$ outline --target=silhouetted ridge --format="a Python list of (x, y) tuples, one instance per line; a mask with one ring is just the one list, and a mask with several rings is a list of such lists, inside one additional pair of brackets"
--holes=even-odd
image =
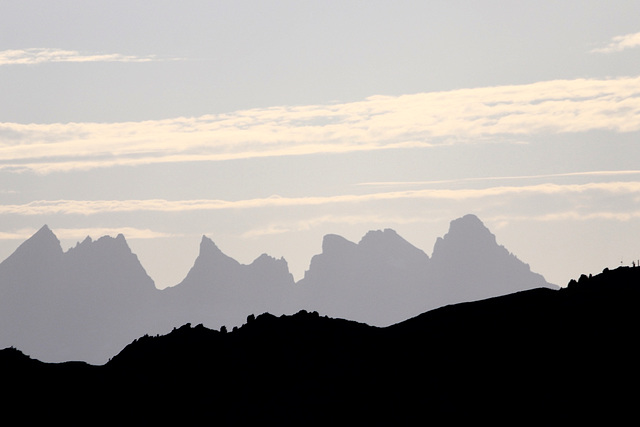
[[(155, 364), (159, 370), (164, 365), (171, 363), (180, 363), (191, 364), (195, 357), (202, 363), (208, 364), (207, 359), (220, 357), (220, 346), (235, 345), (243, 347), (248, 355), (272, 358), (262, 353), (269, 348), (274, 348), (274, 358), (282, 356), (277, 348), (302, 345), (307, 346), (309, 361), (328, 349), (323, 347), (327, 339), (335, 344), (343, 339), (342, 335), (346, 334), (352, 339), (361, 341), (360, 333), (367, 335), (375, 329), (365, 324), (341, 319), (335, 319), (302, 310), (294, 314), (275, 316), (267, 312), (257, 316), (249, 315), (247, 321), (239, 327), (235, 327), (230, 331), (224, 326), (217, 330), (209, 329), (200, 324), (194, 327), (189, 322), (165, 335), (154, 337), (147, 335), (133, 341), (109, 362), (107, 366), (123, 366), (132, 363), (139, 364), (138, 369), (150, 369)], [(274, 360), (274, 366), (282, 363)], [(255, 363), (265, 363), (257, 359)], [(315, 350), (318, 354), (312, 355)]]
[[(74, 402), (75, 407), (87, 407), (108, 418), (152, 422), (163, 422), (240, 424), (265, 423), (281, 425), (314, 423), (353, 424), (467, 423), (487, 420), (512, 423), (516, 420), (547, 424), (596, 422), (621, 423), (637, 412), (637, 393), (632, 386), (640, 379), (637, 363), (639, 352), (635, 340), (640, 324), (640, 313), (636, 307), (640, 291), (640, 268), (620, 268), (590, 277), (585, 275), (561, 289), (538, 288), (483, 300), (446, 306), (383, 329), (302, 310), (292, 315), (249, 315), (241, 327), (217, 330), (185, 324), (162, 336), (142, 336), (129, 344), (106, 365), (93, 368), (82, 364), (42, 364), (13, 349), (0, 350), (4, 389), (28, 393), (25, 384), (38, 389), (54, 383), (61, 393), (29, 394), (49, 418), (56, 405)], [(10, 408), (22, 401), (24, 394), (9, 393), (4, 403)], [(161, 411), (151, 411), (165, 393), (171, 393)]]
[(8, 367), (14, 368), (18, 366), (24, 366), (30, 363), (34, 360), (30, 357), (14, 347), (10, 347), (0, 350), (0, 370), (4, 371)]

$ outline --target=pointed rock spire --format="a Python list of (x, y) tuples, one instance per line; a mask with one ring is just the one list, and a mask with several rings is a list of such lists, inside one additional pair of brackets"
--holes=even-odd
[(204, 235), (203, 234), (200, 245), (199, 254), (194, 264), (194, 268), (202, 267), (203, 265), (216, 266), (232, 264), (233, 265), (239, 265), (239, 263), (234, 259), (223, 253), (221, 249), (215, 244), (213, 240)]
[(221, 254), (222, 252), (218, 247), (213, 241), (213, 240), (209, 238), (205, 235), (203, 235), (201, 240), (200, 247), (200, 255), (204, 254), (205, 253), (209, 253), (213, 254), (215, 253), (219, 253)]
[(49, 247), (53, 247), (57, 252), (58, 248), (61, 252), (62, 251), (59, 240), (50, 228), (45, 224), (31, 237), (24, 243), (30, 242), (30, 244), (36, 243), (40, 245), (48, 245)]
[(546, 282), (542, 275), (531, 272), (529, 265), (519, 260), (503, 246), (497, 243), (496, 238), (476, 215), (469, 214), (451, 221), (448, 233), (436, 240), (431, 260), (435, 281), (443, 286), (443, 296), (448, 292), (452, 302), (480, 299), (538, 287), (556, 287)]
[(441, 257), (447, 257), (456, 254), (460, 256), (470, 252), (476, 252), (484, 250), (499, 251), (508, 253), (505, 248), (497, 244), (496, 238), (477, 216), (470, 214), (451, 221), (448, 233), (442, 237), (438, 237), (435, 243), (432, 258), (437, 260)]
[(35, 233), (31, 237), (25, 241), (6, 259), (0, 265), (7, 264), (29, 262), (40, 262), (44, 264), (55, 262), (62, 256), (63, 252), (60, 242), (56, 236), (46, 224)]

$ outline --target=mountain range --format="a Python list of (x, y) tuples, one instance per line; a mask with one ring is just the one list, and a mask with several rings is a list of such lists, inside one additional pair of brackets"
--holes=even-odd
[(638, 347), (635, 341), (640, 323), (637, 301), (640, 296), (640, 268), (622, 267), (593, 276), (584, 275), (560, 289), (537, 288), (472, 302), (447, 305), (383, 328), (353, 321), (333, 318), (302, 310), (292, 315), (249, 315), (243, 325), (230, 331), (185, 324), (162, 336), (139, 336), (104, 365), (96, 366), (80, 362), (46, 363), (31, 358), (15, 348), (0, 350), (0, 375), (3, 380), (5, 417), (18, 416), (26, 422), (63, 420), (67, 423), (159, 423), (245, 425), (264, 423), (271, 425), (354, 425), (465, 424), (486, 421), (495, 424), (627, 424), (637, 415)]
[(431, 258), (390, 229), (369, 231), (357, 244), (336, 235), (328, 235), (323, 238), (322, 253), (314, 256), (303, 278), (296, 283), (285, 261), (263, 254), (247, 266), (224, 254), (210, 238), (202, 236), (199, 254), (187, 275), (179, 284), (162, 290), (157, 289), (122, 235), (91, 240), (90, 236), (65, 252), (56, 236), (46, 225), (18, 247), (0, 266), (0, 348), (13, 346), (38, 359), (49, 362), (79, 360), (101, 365), (134, 339), (145, 334), (164, 334), (185, 323), (200, 324), (210, 328), (240, 326), (249, 314), (269, 312), (273, 315), (292, 314), (302, 309), (380, 327), (391, 325), (444, 305), (488, 298), (534, 288), (558, 289), (496, 242), (496, 238), (475, 215), (467, 215), (451, 222), (448, 233), (436, 241)]

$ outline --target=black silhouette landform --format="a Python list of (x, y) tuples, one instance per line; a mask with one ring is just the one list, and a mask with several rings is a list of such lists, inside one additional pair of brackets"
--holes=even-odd
[(35, 358), (47, 362), (83, 361), (101, 365), (133, 340), (145, 334), (166, 334), (175, 327), (189, 323), (216, 329), (241, 325), (249, 314), (269, 312), (274, 315), (293, 314), (303, 309), (381, 327), (391, 325), (444, 305), (487, 298), (539, 287), (558, 289), (498, 244), (495, 237), (475, 215), (467, 215), (451, 222), (448, 233), (436, 241), (431, 258), (390, 229), (368, 232), (358, 244), (335, 235), (325, 235), (321, 253), (313, 257), (304, 278), (296, 283), (284, 259), (276, 259), (264, 254), (248, 265), (241, 264), (221, 251), (211, 239), (203, 235), (198, 257), (183, 281), (175, 286), (158, 290), (121, 234), (115, 237), (104, 236), (94, 241), (89, 237), (65, 252), (56, 236), (46, 225), (16, 249), (0, 266), (0, 348), (15, 347)]
[(385, 328), (300, 310), (294, 315), (251, 314), (239, 328), (217, 330), (186, 324), (163, 336), (142, 335), (101, 367), (82, 363), (42, 363), (11, 347), (0, 351), (0, 363), (6, 417), (25, 406), (39, 410), (21, 414), (24, 421), (62, 417), (68, 421), (224, 424), (246, 425), (251, 423), (349, 425), (395, 425), (489, 421), (513, 425), (540, 423), (547, 425), (607, 422), (614, 425), (637, 418), (639, 368), (637, 339), (639, 322), (640, 267), (621, 267), (590, 277), (584, 275), (560, 289), (538, 288), (472, 302), (455, 304), (435, 309)]

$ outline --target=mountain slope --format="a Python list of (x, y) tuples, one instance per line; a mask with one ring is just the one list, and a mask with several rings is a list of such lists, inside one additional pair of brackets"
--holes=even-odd
[(210, 327), (231, 326), (241, 324), (248, 314), (266, 311), (282, 314), (286, 312), (293, 312), (294, 307), (287, 304), (294, 285), (294, 280), (284, 259), (276, 259), (264, 254), (248, 265), (241, 264), (221, 251), (210, 238), (202, 236), (199, 255), (184, 280), (176, 286), (164, 289), (162, 295), (165, 311), (171, 326), (187, 323), (202, 323)]

